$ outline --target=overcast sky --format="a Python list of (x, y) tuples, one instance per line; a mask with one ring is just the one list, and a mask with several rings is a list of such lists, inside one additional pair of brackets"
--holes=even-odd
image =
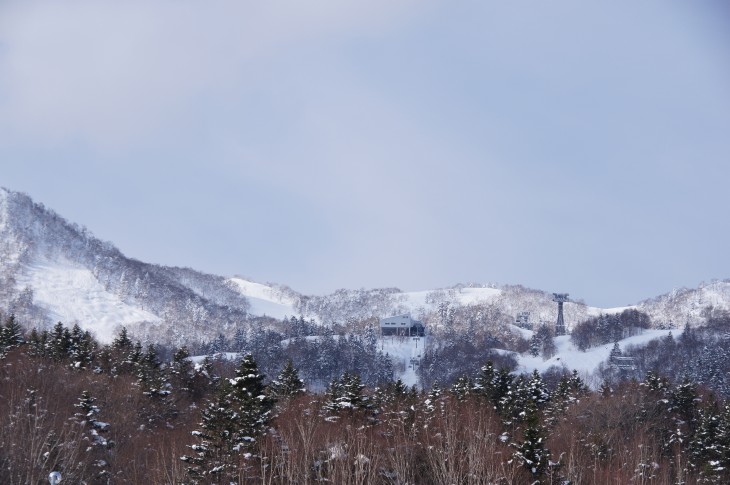
[(724, 1), (486, 1), (437, 2), (426, 0), (310, 1), (74, 0), (62, 1), (0, 1), (0, 186), (24, 192), (140, 260), (286, 284), (304, 293), (323, 294), (339, 288), (399, 287), (409, 291), (470, 282), (516, 284), (570, 294), (598, 307), (625, 305), (681, 287), (730, 276), (730, 10)]

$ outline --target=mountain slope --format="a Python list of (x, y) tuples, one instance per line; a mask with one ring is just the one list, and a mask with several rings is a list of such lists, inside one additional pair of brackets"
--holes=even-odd
[(70, 324), (77, 321), (103, 341), (108, 341), (121, 325), (127, 325), (134, 334), (163, 342), (179, 343), (214, 337), (218, 332), (230, 332), (234, 327), (250, 325), (248, 301), (222, 277), (208, 275), (184, 268), (170, 268), (140, 262), (126, 257), (112, 245), (96, 239), (85, 229), (70, 223), (23, 194), (0, 189), (0, 254), (2, 258), (0, 269), (0, 303), (27, 325), (46, 327), (58, 319)]
[[(396, 288), (364, 290), (340, 290), (325, 296), (305, 296), (283, 285), (256, 283), (240, 277), (226, 277), (201, 273), (189, 268), (174, 268), (145, 263), (126, 257), (110, 243), (100, 241), (84, 228), (70, 222), (23, 194), (0, 188), (0, 308), (12, 312), (27, 326), (47, 327), (60, 320), (69, 325), (77, 322), (103, 341), (109, 341), (123, 324), (136, 336), (159, 342), (177, 344), (209, 341), (221, 333), (229, 337), (238, 329), (250, 335), (285, 317), (302, 316), (324, 325), (360, 322), (408, 312), (435, 330), (453, 325), (456, 320), (469, 320), (469, 325), (509, 325), (520, 312), (530, 312), (531, 322), (553, 324), (557, 317), (557, 307), (551, 293), (519, 286), (477, 285), (458, 285), (451, 288), (404, 293)], [(633, 306), (649, 314), (657, 327), (681, 327), (687, 322), (699, 326), (717, 312), (730, 310), (730, 280), (702, 284), (698, 289), (680, 289)], [(623, 310), (589, 307), (580, 301), (565, 304), (565, 321), (568, 329), (591, 316)]]
[(676, 289), (669, 293), (639, 303), (636, 308), (647, 313), (655, 324), (663, 322), (667, 328), (680, 328), (687, 324), (694, 326), (703, 325), (708, 319), (722, 312), (730, 312), (730, 280), (717, 280), (707, 283), (701, 283), (696, 289)]

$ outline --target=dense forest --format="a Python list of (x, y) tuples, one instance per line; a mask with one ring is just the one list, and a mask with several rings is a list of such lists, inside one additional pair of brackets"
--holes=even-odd
[[(677, 380), (649, 370), (642, 380), (612, 378), (598, 390), (589, 390), (576, 373), (516, 375), (489, 361), (442, 389), (437, 382), (421, 391), (383, 377), (378, 386), (363, 385), (358, 362), (343, 363), (322, 393), (307, 391), (298, 368), (283, 356), (277, 372), (266, 378), (253, 354), (236, 360), (191, 360), (185, 348), (175, 349), (170, 358), (163, 358), (154, 346), (143, 347), (122, 330), (111, 345), (99, 345), (87, 332), (58, 324), (50, 331), (24, 332), (12, 317), (6, 317), (0, 335), (0, 484), (45, 483), (51, 470), (61, 472), (66, 483), (197, 483), (204, 484), (325, 482), (343, 484), (463, 483), (467, 484), (522, 483), (588, 484), (605, 483), (727, 483), (730, 478), (730, 407), (713, 392), (687, 377)], [(675, 340), (696, 341), (704, 337), (695, 332)]]

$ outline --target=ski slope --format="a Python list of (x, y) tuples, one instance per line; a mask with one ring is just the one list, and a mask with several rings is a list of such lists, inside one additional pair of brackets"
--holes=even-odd
[(419, 362), (423, 354), (428, 341), (428, 337), (409, 337), (391, 336), (383, 337), (381, 336), (378, 341), (378, 348), (390, 357), (396, 370), (395, 379), (399, 378), (408, 386), (418, 385), (419, 381), (416, 373), (417, 365), (413, 365), (413, 361)]
[(291, 298), (283, 295), (273, 287), (263, 284), (254, 282), (238, 277), (234, 277), (227, 280), (235, 286), (237, 290), (249, 300), (250, 306), (249, 313), (256, 316), (266, 316), (278, 319), (297, 315), (295, 308), (295, 301)]
[[(524, 355), (513, 353), (518, 361), (517, 373), (530, 372), (536, 369), (541, 373), (553, 366), (564, 367), (571, 371), (576, 369), (582, 377), (587, 377), (597, 369), (600, 363), (605, 362), (614, 346), (613, 343), (591, 348), (584, 352), (576, 348), (570, 340), (570, 335), (555, 337), (556, 353), (552, 358), (545, 360), (540, 356), (534, 357), (528, 353)], [(664, 337), (669, 334), (671, 330), (650, 329), (645, 331), (641, 334), (618, 341), (622, 350), (631, 345), (643, 345), (652, 340)], [(527, 330), (519, 329), (523, 332), (533, 333)]]
[(112, 341), (121, 326), (129, 326), (142, 322), (158, 323), (162, 320), (154, 314), (128, 304), (115, 295), (107, 291), (90, 270), (66, 260), (51, 261), (39, 259), (29, 265), (17, 279), (17, 289), (32, 288), (34, 303), (48, 311), (53, 321), (59, 321), (68, 327), (78, 322), (84, 330), (89, 330), (101, 343), (108, 343)]

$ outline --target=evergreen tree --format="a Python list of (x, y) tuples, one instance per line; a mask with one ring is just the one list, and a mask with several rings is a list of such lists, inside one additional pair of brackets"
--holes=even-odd
[(141, 363), (144, 355), (142, 346), (141, 342), (137, 341), (126, 356), (125, 362), (135, 368)]
[(24, 342), (22, 328), (12, 313), (6, 320), (5, 325), (0, 330), (0, 352), (17, 347)]
[(549, 394), (545, 385), (539, 372), (535, 369), (527, 383), (527, 387), (528, 399), (532, 402), (540, 409), (549, 399)]
[(358, 374), (345, 372), (341, 379), (341, 384), (342, 394), (339, 400), (338, 404), (341, 409), (348, 409), (352, 411), (364, 408), (368, 406), (368, 398), (362, 394), (364, 387)]
[(95, 482), (100, 484), (109, 482), (108, 478), (110, 474), (108, 470), (108, 461), (107, 450), (114, 446), (114, 442), (106, 439), (104, 435), (109, 431), (109, 424), (98, 420), (99, 408), (95, 403), (96, 400), (88, 391), (84, 390), (78, 400), (74, 406), (80, 410), (73, 415), (75, 420), (89, 429), (89, 434), (84, 438), (90, 443), (85, 452), (93, 453), (95, 459), (94, 464), (98, 471)]
[(600, 386), (599, 391), (598, 391), (600, 395), (606, 398), (610, 397), (613, 393), (614, 391), (609, 382), (605, 381), (603, 381)]
[[(553, 332), (547, 325), (541, 325), (533, 335), (534, 342), (531, 341), (531, 352), (533, 356), (542, 355), (544, 359), (549, 359), (555, 354), (556, 350)], [(532, 345), (536, 346), (533, 354)]]
[(157, 352), (154, 345), (150, 344), (144, 353), (140, 354), (141, 348), (135, 347), (134, 362), (137, 381), (144, 395), (152, 397), (163, 397), (169, 395), (170, 391), (165, 384), (164, 374), (161, 371), (161, 365), (157, 356)]
[(444, 392), (439, 385), (438, 382), (435, 382), (428, 393), (427, 398), (424, 402), (424, 409), (427, 415), (432, 415), (438, 410), (443, 414), (445, 405), (444, 398)]
[(700, 482), (711, 483), (719, 483), (718, 478), (730, 463), (728, 459), (727, 437), (725, 435), (727, 430), (720, 411), (716, 402), (699, 411), (698, 428), (690, 443), (690, 467), (699, 472)]
[(403, 382), (399, 377), (395, 382), (388, 386), (389, 393), (392, 397), (393, 401), (398, 402), (403, 400), (409, 396), (409, 388)]
[(470, 394), (473, 387), (471, 380), (468, 376), (462, 376), (452, 385), (451, 389), (451, 393), (455, 396), (457, 400), (462, 401), (466, 399)]
[(567, 410), (569, 406), (577, 402), (580, 398), (589, 392), (589, 388), (578, 375), (575, 369), (571, 375), (563, 375), (555, 389), (550, 395), (549, 403), (545, 410), (546, 422), (550, 425), (555, 424), (559, 417), (563, 415)]
[(187, 473), (195, 483), (221, 483), (238, 482), (240, 460), (245, 452), (249, 454), (255, 450), (258, 437), (265, 432), (270, 418), (274, 402), (263, 383), (265, 377), (258, 372), (257, 364), (249, 353), (242, 359), (234, 378), (223, 380), (216, 396), (202, 409), (200, 429), (192, 433), (200, 441), (190, 448), (195, 452), (193, 456), (183, 456), (181, 459), (188, 464)]
[(94, 350), (96, 345), (89, 332), (85, 332), (80, 328), (78, 324), (75, 324), (70, 334), (68, 353), (71, 360), (71, 366), (75, 368), (86, 368), (92, 363)]
[(70, 332), (65, 328), (61, 322), (58, 322), (53, 328), (51, 333), (47, 342), (48, 350), (48, 354), (55, 360), (61, 360), (67, 357), (70, 346), (70, 341), (71, 339)]
[(370, 383), (380, 385), (391, 382), (393, 378), (393, 364), (390, 357), (378, 350), (374, 360), (374, 370), (370, 377)]
[(211, 342), (209, 350), (209, 354), (215, 354), (220, 353), (226, 351), (228, 347), (227, 342), (225, 336), (220, 332), (217, 337)]
[(536, 357), (540, 354), (541, 344), (541, 343), (538, 338), (537, 333), (535, 333), (530, 337), (529, 346), (529, 350), (531, 356)]
[(183, 346), (175, 351), (172, 362), (170, 363), (169, 372), (170, 377), (173, 382), (173, 388), (188, 393), (192, 392), (194, 376), (194, 372), (192, 363), (189, 359), (189, 352), (186, 346)]
[(342, 386), (339, 378), (335, 377), (329, 383), (325, 392), (326, 399), (323, 405), (322, 409), (325, 414), (337, 414), (340, 410), (339, 402), (343, 394)]
[(224, 380), (219, 390), (213, 398), (202, 408), (201, 415), (200, 430), (193, 431), (192, 435), (197, 439), (197, 443), (189, 446), (193, 451), (193, 455), (185, 455), (180, 458), (187, 464), (186, 471), (194, 484), (227, 484), (235, 475), (235, 471), (238, 461), (238, 451), (234, 449), (233, 429), (235, 425), (236, 417), (228, 399), (230, 388), (229, 382)]
[(616, 362), (616, 357), (619, 357), (623, 354), (621, 350), (620, 346), (618, 342), (615, 342), (609, 356), (609, 360), (612, 364)]
[(276, 379), (271, 384), (271, 390), (273, 395), (279, 397), (291, 397), (304, 392), (305, 390), (303, 381), (299, 377), (298, 370), (294, 367), (291, 359), (290, 358), (284, 368)]
[(655, 371), (650, 371), (646, 373), (645, 378), (643, 385), (651, 392), (665, 394), (668, 390), (668, 382), (666, 378), (659, 376)]
[(539, 480), (544, 475), (548, 468), (550, 452), (545, 447), (546, 431), (544, 427), (540, 422), (540, 416), (536, 404), (529, 400), (527, 406), (524, 412), (525, 416), (524, 420), (523, 437), (522, 442), (513, 445), (516, 449), (512, 457), (525, 468), (529, 470), (535, 480)]
[(377, 333), (373, 322), (368, 322), (365, 332), (365, 344), (367, 353), (371, 355), (375, 354), (377, 350)]
[(48, 332), (46, 331), (39, 333), (37, 329), (33, 328), (28, 336), (29, 354), (39, 356), (44, 356), (46, 351), (46, 342), (48, 338)]
[(500, 368), (494, 380), (493, 393), (491, 398), (497, 412), (501, 414), (505, 413), (505, 409), (507, 398), (512, 391), (515, 383), (512, 375), (507, 368)]
[(697, 411), (697, 405), (700, 400), (697, 393), (697, 386), (685, 377), (682, 382), (671, 392), (670, 405), (670, 410), (674, 412), (682, 423), (687, 425), (690, 429), (694, 428)]
[(233, 350), (237, 352), (242, 352), (245, 350), (247, 343), (246, 334), (243, 328), (238, 327), (235, 332), (233, 339), (233, 346), (234, 346)]
[(486, 398), (491, 401), (494, 394), (494, 384), (496, 373), (496, 371), (492, 362), (493, 361), (489, 361), (481, 367), (480, 371), (475, 380), (474, 385), (474, 392), (485, 397)]
[(94, 444), (106, 447), (111, 447), (112, 443), (106, 440), (101, 434), (108, 431), (109, 424), (98, 420), (97, 418), (100, 411), (99, 407), (94, 404), (96, 400), (88, 391), (84, 390), (74, 406), (80, 409), (74, 415), (80, 422), (87, 423), (92, 429), (93, 440)]
[(122, 327), (118, 336), (113, 340), (112, 344), (112, 348), (119, 351), (126, 352), (132, 349), (133, 343), (129, 337), (126, 327)]
[(265, 376), (259, 373), (257, 365), (251, 354), (247, 354), (241, 361), (234, 378), (229, 380), (231, 389), (228, 398), (235, 413), (237, 425), (233, 429), (232, 435), (236, 448), (252, 448), (259, 436), (264, 433), (271, 418), (271, 413), (275, 400), (270, 396), (266, 387), (263, 383)]
[(523, 375), (519, 375), (514, 381), (507, 392), (501, 399), (497, 406), (499, 412), (503, 419), (505, 424), (512, 424), (512, 420), (517, 417), (519, 413), (523, 411), (527, 401), (526, 396), (526, 392), (525, 379)]

